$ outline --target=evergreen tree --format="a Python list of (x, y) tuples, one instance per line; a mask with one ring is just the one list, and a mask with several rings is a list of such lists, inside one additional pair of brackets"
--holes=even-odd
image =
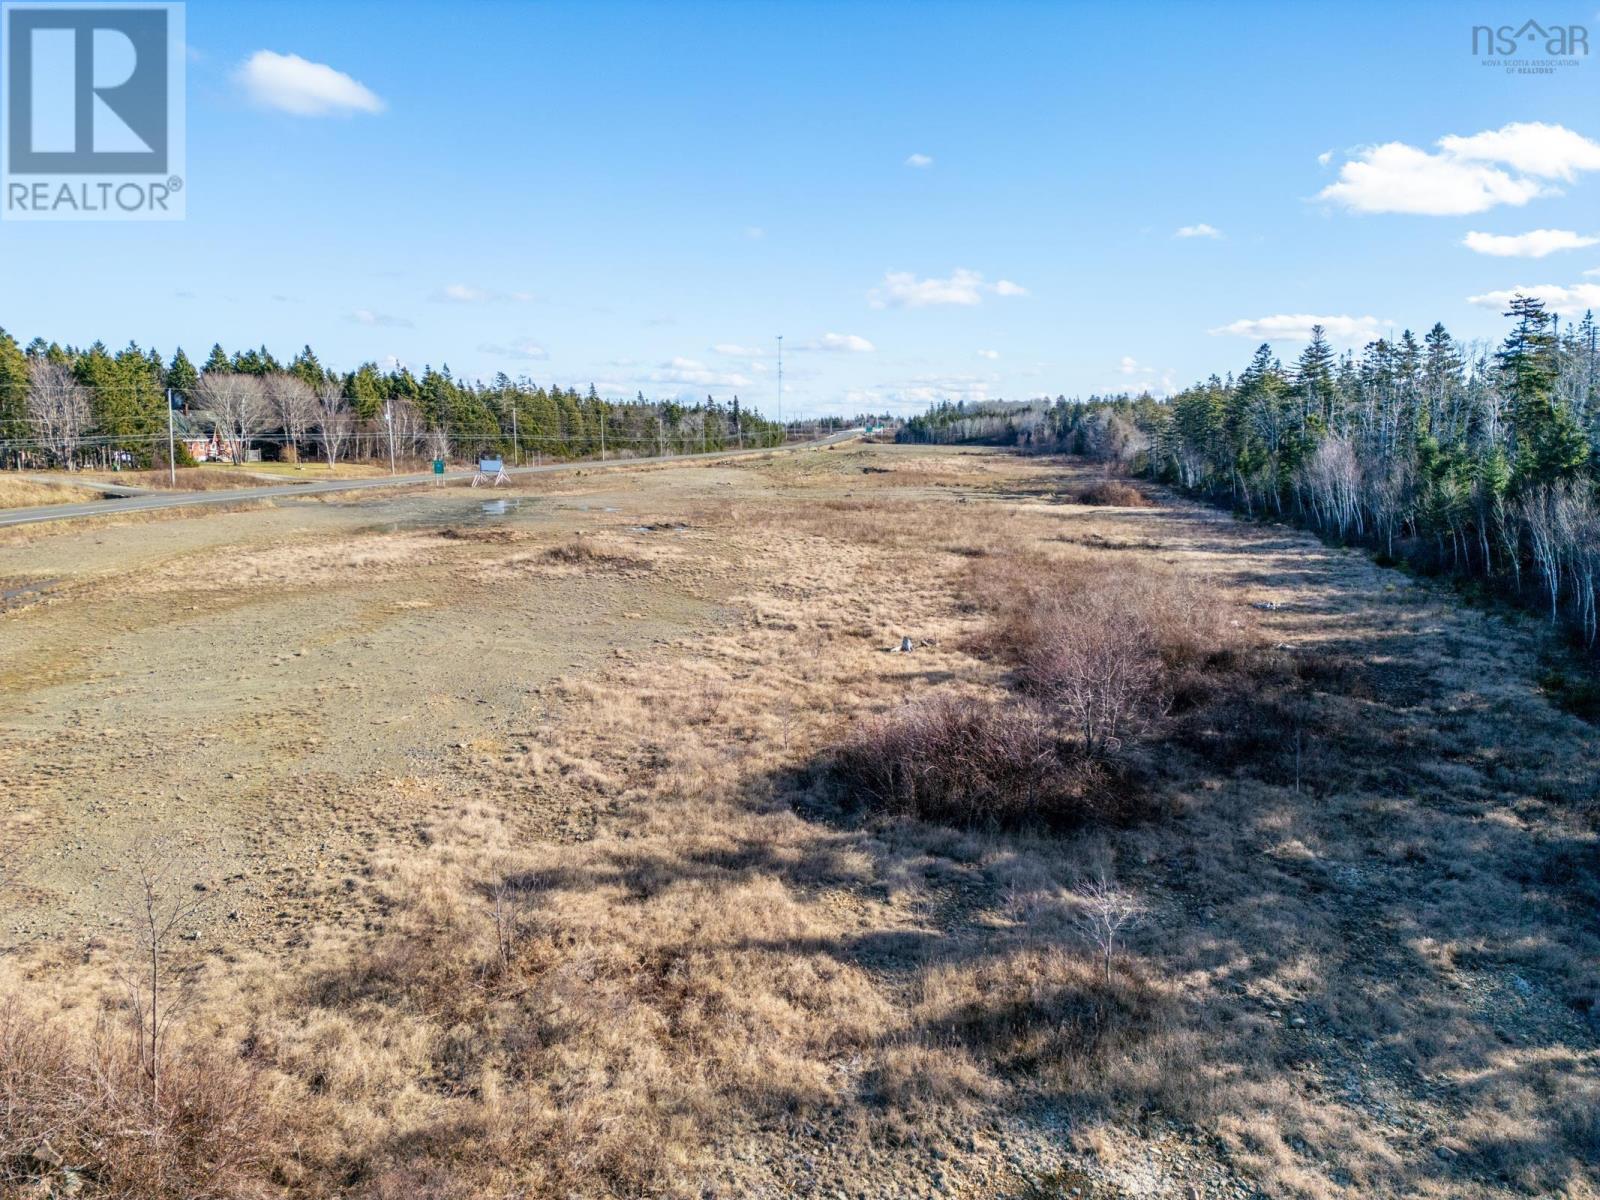
[(6, 442), (20, 442), (30, 437), (31, 426), (27, 418), (27, 400), (29, 376), (29, 360), (17, 343), (4, 329), (0, 329), (0, 463), (15, 464), (21, 453), (20, 448), (7, 448)]
[(1520, 487), (1566, 479), (1582, 467), (1588, 456), (1588, 444), (1571, 413), (1552, 402), (1557, 371), (1556, 339), (1542, 301), (1518, 294), (1504, 315), (1516, 318), (1517, 323), (1496, 357), (1505, 378), (1512, 417), (1513, 477)]
[(165, 372), (165, 384), (186, 402), (200, 378), (198, 372), (181, 347), (176, 350)]
[(227, 373), (233, 369), (232, 362), (219, 343), (215, 343), (212, 348), (209, 355), (202, 369), (203, 373)]

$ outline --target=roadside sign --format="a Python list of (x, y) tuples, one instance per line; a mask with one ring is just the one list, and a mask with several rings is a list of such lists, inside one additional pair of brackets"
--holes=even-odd
[(505, 470), (503, 459), (499, 458), (480, 457), (477, 466), (477, 471), (472, 482), (473, 488), (487, 484), (495, 486), (509, 482), (509, 478)]

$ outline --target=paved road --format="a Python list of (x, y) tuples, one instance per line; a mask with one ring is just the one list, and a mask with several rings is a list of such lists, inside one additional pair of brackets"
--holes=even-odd
[[(420, 485), (432, 482), (436, 477), (430, 472), (387, 477), (288, 484), (204, 492), (145, 491), (110, 500), (0, 510), (0, 528), (53, 521), (171, 508), (223, 504), (285, 497)], [(592, 460), (508, 469), (508, 475), (528, 475), (581, 470), (613, 470), (658, 463), (678, 463), (774, 452), (769, 448), (699, 454), (615, 460), (603, 463)], [(784, 449), (791, 451), (840, 443), (858, 437), (862, 430), (847, 430), (816, 441), (792, 444)], [(471, 480), (473, 471), (457, 471), (444, 474), (445, 482)]]

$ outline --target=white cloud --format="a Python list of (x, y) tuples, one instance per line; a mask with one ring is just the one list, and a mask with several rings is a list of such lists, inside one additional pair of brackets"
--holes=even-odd
[(1562, 316), (1578, 316), (1592, 308), (1600, 308), (1600, 284), (1578, 284), (1570, 286), (1547, 284), (1546, 285), (1520, 286), (1469, 297), (1467, 302), (1504, 311), (1513, 297), (1519, 295), (1528, 296), (1542, 301), (1550, 311)]
[(976, 353), (978, 357), (988, 360), (999, 360), (1000, 354), (997, 350), (991, 349), (979, 349)]
[(1321, 325), (1330, 341), (1359, 344), (1378, 338), (1385, 323), (1372, 316), (1327, 315), (1291, 314), (1239, 320), (1208, 331), (1211, 335), (1237, 335), (1260, 341), (1310, 341), (1312, 326)]
[(876, 349), (872, 342), (858, 335), (827, 332), (816, 340), (798, 345), (795, 349), (834, 352), (859, 353), (872, 352)]
[(729, 357), (750, 358), (758, 358), (767, 356), (773, 352), (770, 348), (749, 347), (734, 343), (717, 343), (712, 348), (717, 354)]
[(1539, 181), (1514, 177), (1494, 166), (1457, 161), (1400, 143), (1391, 143), (1359, 151), (1358, 158), (1342, 165), (1339, 181), (1324, 188), (1318, 197), (1364, 213), (1403, 213), (1433, 215), (1463, 215), (1485, 211), (1501, 204), (1521, 206), (1547, 190)]
[(868, 293), (869, 302), (873, 308), (900, 307), (915, 308), (942, 305), (975, 306), (981, 303), (984, 296), (1017, 297), (1029, 295), (1028, 289), (1011, 281), (1002, 279), (991, 284), (986, 282), (982, 273), (964, 268), (956, 268), (949, 277), (920, 279), (910, 272), (887, 272), (881, 285)]
[(1539, 229), (1518, 235), (1496, 235), (1483, 232), (1468, 232), (1462, 244), (1478, 253), (1500, 257), (1519, 257), (1540, 258), (1558, 251), (1581, 248), (1600, 243), (1600, 238), (1581, 235), (1573, 231)]
[(904, 160), (904, 165), (915, 168), (927, 168), (933, 166), (934, 160), (931, 156), (920, 153), (913, 153)]
[(1600, 277), (1600, 268), (1592, 268), (1583, 272), (1584, 277)]
[(487, 343), (477, 346), (480, 352), (500, 358), (508, 358), (529, 361), (545, 360), (548, 356), (547, 351), (529, 338), (520, 338), (506, 345)]
[(234, 73), (235, 81), (255, 104), (300, 116), (346, 115), (359, 112), (373, 114), (383, 112), (386, 106), (383, 100), (355, 79), (325, 64), (312, 62), (294, 54), (282, 54), (260, 49), (243, 62)]
[(717, 371), (694, 359), (679, 356), (672, 358), (655, 369), (644, 374), (642, 378), (646, 382), (717, 388), (738, 388), (751, 386), (754, 381), (749, 377), (738, 373)]
[(1181, 227), (1175, 231), (1174, 236), (1178, 238), (1197, 238), (1220, 239), (1224, 236), (1220, 230), (1206, 223), (1197, 223)]
[(957, 374), (948, 376), (925, 375), (902, 381), (846, 391), (840, 411), (853, 412), (861, 411), (911, 413), (922, 411), (932, 404), (944, 400), (981, 403), (994, 398), (991, 379), (982, 376)]
[(881, 287), (869, 291), (869, 303), (876, 308), (891, 306), (912, 308), (946, 304), (974, 306), (981, 302), (984, 285), (981, 273), (959, 268), (947, 279), (918, 279), (910, 272), (887, 272)]
[(1174, 387), (1175, 372), (1170, 369), (1163, 370), (1141, 363), (1133, 357), (1124, 355), (1120, 360), (1118, 370), (1126, 381), (1105, 390), (1111, 391), (1124, 390), (1146, 391), (1156, 394), (1170, 394)]
[(747, 226), (743, 231), (743, 236), (748, 240), (760, 240), (764, 239), (766, 235), (766, 231), (763, 227), (757, 226)]
[(1333, 156), (1333, 150), (1321, 152), (1317, 157), (1317, 161), (1321, 166), (1326, 166), (1331, 163)]
[(479, 304), (505, 302), (528, 303), (535, 297), (527, 291), (501, 292), (463, 283), (451, 283), (444, 286), (434, 295), (433, 299), (447, 302), (469, 304)]
[(1571, 181), (1577, 172), (1600, 170), (1600, 144), (1562, 126), (1533, 122), (1509, 124), (1496, 131), (1483, 132), (1469, 137), (1447, 136), (1438, 143), (1445, 153), (1465, 160), (1501, 163), (1531, 176)]
[(1500, 129), (1467, 136), (1450, 135), (1439, 140), (1437, 153), (1398, 142), (1362, 148), (1341, 166), (1338, 181), (1321, 190), (1318, 197), (1364, 213), (1392, 212), (1431, 215), (1464, 215), (1481, 212), (1500, 205), (1522, 206), (1537, 197), (1557, 192), (1550, 181), (1571, 182), (1579, 172), (1600, 170), (1600, 144), (1562, 126), (1533, 122), (1508, 124)]
[(349, 319), (360, 324), (377, 327), (406, 328), (412, 327), (412, 323), (409, 319), (362, 308), (355, 310), (349, 315)]

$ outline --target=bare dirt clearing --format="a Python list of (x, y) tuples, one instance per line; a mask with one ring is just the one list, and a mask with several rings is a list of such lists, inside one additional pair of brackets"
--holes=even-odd
[[(853, 447), (736, 463), (532, 481), (492, 497), (459, 489), (75, 530), (0, 542), (0, 576), (26, 600), (0, 615), (0, 779), (6, 780), (10, 969), (78, 1008), (115, 952), (121, 866), (155, 833), (192, 849), (193, 874), (219, 895), (190, 945), (209, 968), (191, 1036), (260, 1072), (302, 1126), (257, 1181), (261, 1195), (1310, 1196), (1594, 1196), (1600, 1144), (1595, 736), (1540, 695), (1537, 623), (1462, 607), (1450, 594), (1284, 529), (1253, 525), (1162, 495), (1154, 508), (1081, 505), (1091, 474), (1062, 462), (907, 447)], [(1282, 657), (1296, 689), (1244, 689), (1233, 720), (1178, 721), (1150, 750), (1169, 819), (1066, 836), (956, 829), (842, 809), (829, 773), (833, 752), (863, 720), (933, 695), (999, 695), (1009, 670), (979, 649), (986, 619), (973, 587), (998, 562), (1114, 569), (1130, 556), (1176, 578), (1203, 578), (1239, 639)], [(1147, 907), (1113, 983), (1100, 984), (1072, 885), (1110, 871)]]

